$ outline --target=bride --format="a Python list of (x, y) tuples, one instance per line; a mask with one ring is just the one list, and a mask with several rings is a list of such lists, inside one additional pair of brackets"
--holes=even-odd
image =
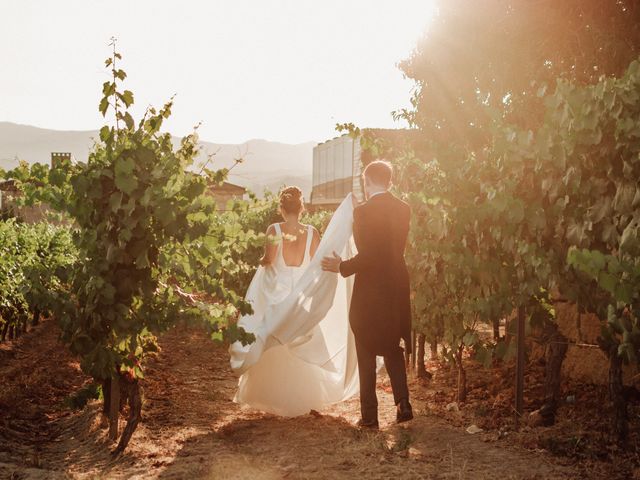
[(284, 221), (270, 226), (266, 233), (272, 241), (267, 244), (258, 269), (248, 289), (246, 297), (253, 307), (253, 314), (242, 317), (238, 324), (256, 337), (254, 343), (244, 346), (239, 341), (230, 346), (231, 367), (240, 377), (235, 402), (263, 411), (283, 416), (297, 416), (349, 398), (358, 392), (358, 379), (354, 340), (348, 321), (348, 311), (352, 285), (350, 280), (322, 271), (321, 260), (325, 256), (336, 252), (350, 258), (353, 247), (352, 239), (353, 203), (350, 194), (336, 211), (322, 239), (315, 228), (299, 223), (304, 207), (301, 189), (289, 186), (280, 193), (280, 212)]

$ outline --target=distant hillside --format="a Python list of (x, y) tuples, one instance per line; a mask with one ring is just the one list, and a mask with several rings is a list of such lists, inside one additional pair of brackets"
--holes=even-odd
[[(200, 160), (204, 160), (208, 154), (215, 154), (212, 168), (232, 167), (236, 158), (243, 158), (244, 162), (234, 168), (229, 180), (234, 183), (244, 186), (261, 195), (265, 189), (276, 190), (283, 185), (294, 184), (300, 186), (308, 198), (311, 188), (312, 152), (315, 142), (293, 145), (263, 140), (250, 140), (241, 145), (225, 144), (218, 144), (202, 141), (202, 152)], [(15, 167), (19, 158), (32, 163), (49, 163), (51, 151), (71, 152), (78, 161), (86, 160), (89, 151), (93, 144), (93, 139), (98, 137), (98, 131), (62, 131), (46, 129), (0, 121), (0, 168), (8, 169)]]

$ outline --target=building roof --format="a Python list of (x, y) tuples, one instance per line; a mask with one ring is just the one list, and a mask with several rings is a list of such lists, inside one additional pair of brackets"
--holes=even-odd
[(246, 188), (229, 182), (224, 182), (220, 185), (216, 184), (217, 185), (210, 185), (210, 189), (215, 192), (217, 191), (232, 192), (240, 194), (246, 193)]

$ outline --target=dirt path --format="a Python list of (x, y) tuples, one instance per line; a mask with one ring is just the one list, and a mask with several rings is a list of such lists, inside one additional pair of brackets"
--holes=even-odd
[[(18, 390), (0, 392), (0, 478), (74, 478), (245, 479), (384, 479), (397, 477), (404, 479), (478, 479), (487, 478), (520, 479), (585, 478), (583, 474), (541, 452), (530, 452), (510, 445), (507, 439), (497, 440), (491, 432), (472, 435), (424, 412), (424, 402), (414, 401), (417, 418), (405, 426), (393, 425), (394, 410), (386, 379), (382, 380), (379, 390), (382, 430), (378, 433), (360, 432), (351, 425), (358, 419), (358, 400), (352, 400), (316, 415), (285, 419), (241, 409), (232, 402), (236, 380), (227, 367), (228, 358), (225, 350), (214, 346), (200, 331), (179, 329), (170, 332), (161, 340), (162, 352), (148, 366), (145, 390), (144, 419), (125, 454), (117, 459), (111, 459), (105, 430), (100, 426), (97, 402), (78, 412), (70, 412), (60, 405), (65, 394), (87, 381), (80, 372), (77, 364), (57, 342), (57, 332), (51, 321), (9, 349), (0, 350), (0, 376)], [(28, 365), (30, 378), (20, 378), (19, 374)], [(46, 389), (56, 388), (44, 395), (37, 395), (38, 387)], [(413, 385), (414, 392), (421, 387)]]

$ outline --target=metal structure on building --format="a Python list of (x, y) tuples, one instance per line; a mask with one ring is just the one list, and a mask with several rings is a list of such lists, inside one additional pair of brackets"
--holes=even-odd
[(312, 191), (310, 201), (311, 207), (315, 209), (334, 209), (350, 192), (362, 199), (362, 186), (360, 180), (360, 176), (362, 168), (360, 141), (345, 134), (319, 144), (313, 149), (313, 162)]

